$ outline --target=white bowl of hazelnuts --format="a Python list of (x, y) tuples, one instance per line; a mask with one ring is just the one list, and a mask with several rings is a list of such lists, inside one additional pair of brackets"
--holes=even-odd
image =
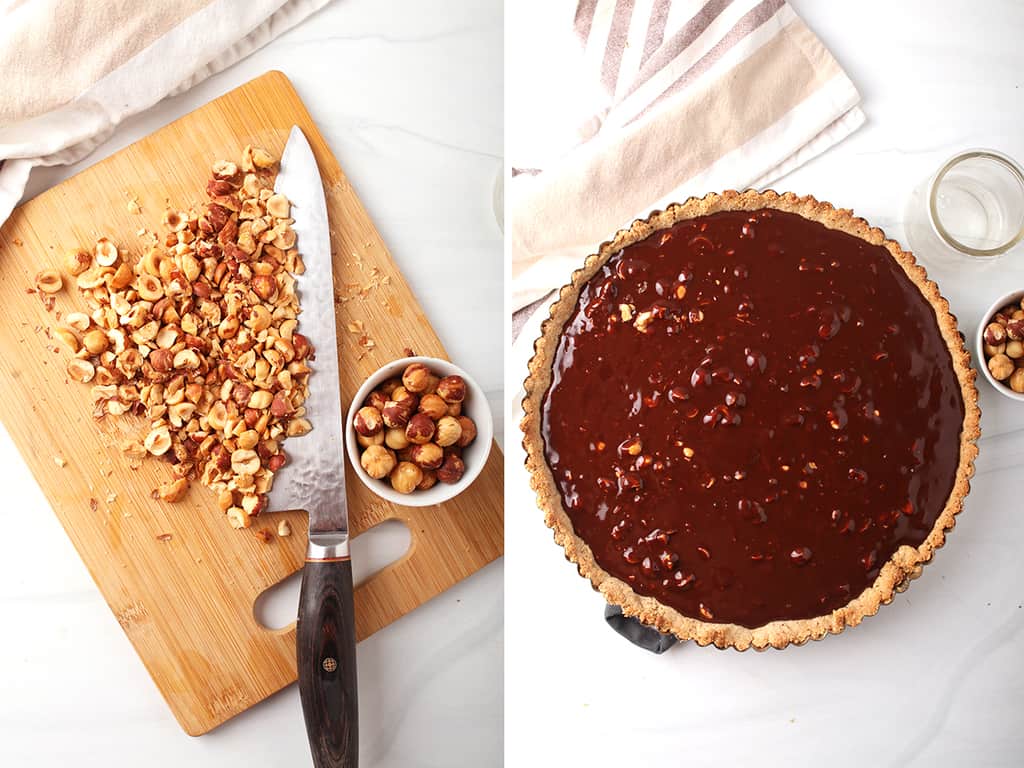
[(991, 305), (984, 315), (976, 335), (976, 352), (982, 373), (1000, 394), (1019, 401), (1024, 401), (1024, 291), (1019, 290), (1003, 296)]
[(414, 356), (399, 359), (385, 365), (368, 378), (353, 398), (346, 420), (346, 447), (349, 459), (361, 481), (376, 494), (392, 502), (407, 506), (431, 506), (451, 499), (471, 484), (486, 463), (493, 438), (493, 423), (484, 392), (464, 371), (448, 361), (430, 357)]

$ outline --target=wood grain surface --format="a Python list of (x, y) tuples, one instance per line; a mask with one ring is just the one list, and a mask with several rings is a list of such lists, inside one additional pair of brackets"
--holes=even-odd
[[(203, 201), (210, 164), (220, 158), (237, 158), (245, 144), (262, 145), (279, 157), (292, 125), (299, 124), (310, 141), (322, 172), (331, 222), (343, 410), (365, 377), (410, 346), (418, 354), (445, 357), (445, 352), (359, 200), (285, 75), (272, 71), (171, 124), (19, 207), (0, 231), (0, 417), (111, 608), (184, 730), (193, 736), (204, 733), (296, 680), (295, 627), (268, 631), (253, 618), (255, 597), (303, 566), (307, 526), (303, 513), (258, 517), (251, 530), (233, 531), (217, 508), (213, 494), (195, 482), (183, 501), (171, 505), (152, 499), (151, 491), (171, 474), (165, 463), (150, 459), (134, 472), (116, 447), (121, 437), (141, 431), (141, 421), (91, 418), (89, 387), (69, 380), (65, 372), (68, 355), (48, 333), (62, 314), (85, 309), (84, 299), (66, 286), (50, 312), (29, 289), (39, 269), (61, 266), (62, 250), (108, 236), (137, 257), (143, 244), (138, 230), (162, 231), (160, 220), (169, 203), (178, 210)], [(416, 509), (389, 504), (366, 489), (348, 467), (347, 488), (353, 530), (357, 534), (393, 517), (411, 529), (411, 547), (404, 557), (366, 580), (355, 592), (357, 638), (367, 637), (500, 556), (503, 547), (502, 454), (495, 446), (481, 476), (463, 495), (438, 507)], [(274, 532), (280, 519), (289, 519), (294, 535), (264, 543), (256, 534), (262, 527)], [(142, 213), (128, 213), (128, 200), (136, 198)], [(366, 331), (350, 331), (360, 321)]]

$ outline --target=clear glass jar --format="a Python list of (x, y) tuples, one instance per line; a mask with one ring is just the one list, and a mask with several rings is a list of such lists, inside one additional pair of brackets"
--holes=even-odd
[(976, 149), (963, 152), (950, 159), (916, 190), (909, 201), (906, 213), (906, 230), (910, 247), (919, 258), (949, 260), (992, 260), (1004, 254), (1024, 239), (1024, 170), (1011, 158), (994, 150)]

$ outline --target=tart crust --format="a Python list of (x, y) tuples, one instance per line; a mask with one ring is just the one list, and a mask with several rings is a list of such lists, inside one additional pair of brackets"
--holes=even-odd
[[(946, 535), (954, 526), (973, 475), (981, 424), (975, 373), (949, 304), (911, 254), (859, 217), (813, 197), (748, 190), (714, 193), (671, 205), (617, 233), (573, 273), (571, 283), (563, 286), (537, 341), (526, 381), (521, 424), (526, 462), (539, 507), (567, 557), (610, 604), (619, 606), (624, 614), (684, 640), (740, 650), (801, 645), (860, 623), (907, 588), (946, 540)], [(917, 547), (902, 545), (884, 565), (874, 583), (847, 604), (826, 614), (808, 619), (773, 621), (753, 629), (730, 623), (712, 623), (687, 616), (651, 597), (638, 595), (627, 583), (609, 574), (596, 561), (589, 545), (576, 535), (544, 455), (541, 418), (543, 400), (551, 383), (553, 361), (564, 326), (576, 307), (581, 290), (613, 254), (679, 222), (723, 211), (753, 210), (770, 208), (793, 213), (885, 248), (934, 309), (940, 332), (950, 353), (965, 405), (960, 440), (959, 462), (953, 488), (928, 537)]]

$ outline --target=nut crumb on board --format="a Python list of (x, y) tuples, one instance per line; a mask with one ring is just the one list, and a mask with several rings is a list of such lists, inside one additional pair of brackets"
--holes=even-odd
[(167, 542), (173, 539), (173, 534), (169, 533), (161, 533), (156, 536), (156, 540), (163, 542)]
[[(298, 330), (300, 309), (293, 276), (304, 272), (288, 199), (272, 190), (278, 162), (265, 149), (245, 146), (240, 162), (217, 161), (206, 183), (207, 203), (186, 211), (169, 204), (163, 218), (166, 236), (154, 236), (137, 255), (102, 236), (91, 247), (66, 250), (62, 265), (88, 306), (87, 311), (70, 312), (56, 333), (69, 354), (68, 378), (90, 386), (95, 419), (128, 415), (142, 417), (149, 423), (144, 432), (120, 445), (134, 470), (146, 456), (157, 456), (170, 465), (171, 478), (154, 490), (152, 496), (172, 503), (183, 498), (191, 481), (197, 480), (218, 495), (218, 505), (234, 528), (245, 528), (265, 507), (275, 472), (287, 462), (282, 443), (312, 430), (304, 409), (314, 349)], [(56, 269), (45, 269), (36, 275), (34, 288), (50, 308), (66, 281)], [(133, 194), (127, 204), (131, 214), (143, 211)], [(380, 283), (380, 275), (371, 272), (371, 283)]]
[(278, 524), (277, 530), (278, 536), (283, 537), (287, 537), (291, 535), (292, 529), (290, 524), (288, 520), (281, 520)]
[(59, 455), (54, 455), (53, 459), (55, 463), (58, 467), (63, 468), (67, 466), (68, 462), (64, 457)]
[(272, 539), (273, 535), (269, 530), (265, 528), (261, 528), (255, 532), (255, 536), (265, 543), (269, 543)]

